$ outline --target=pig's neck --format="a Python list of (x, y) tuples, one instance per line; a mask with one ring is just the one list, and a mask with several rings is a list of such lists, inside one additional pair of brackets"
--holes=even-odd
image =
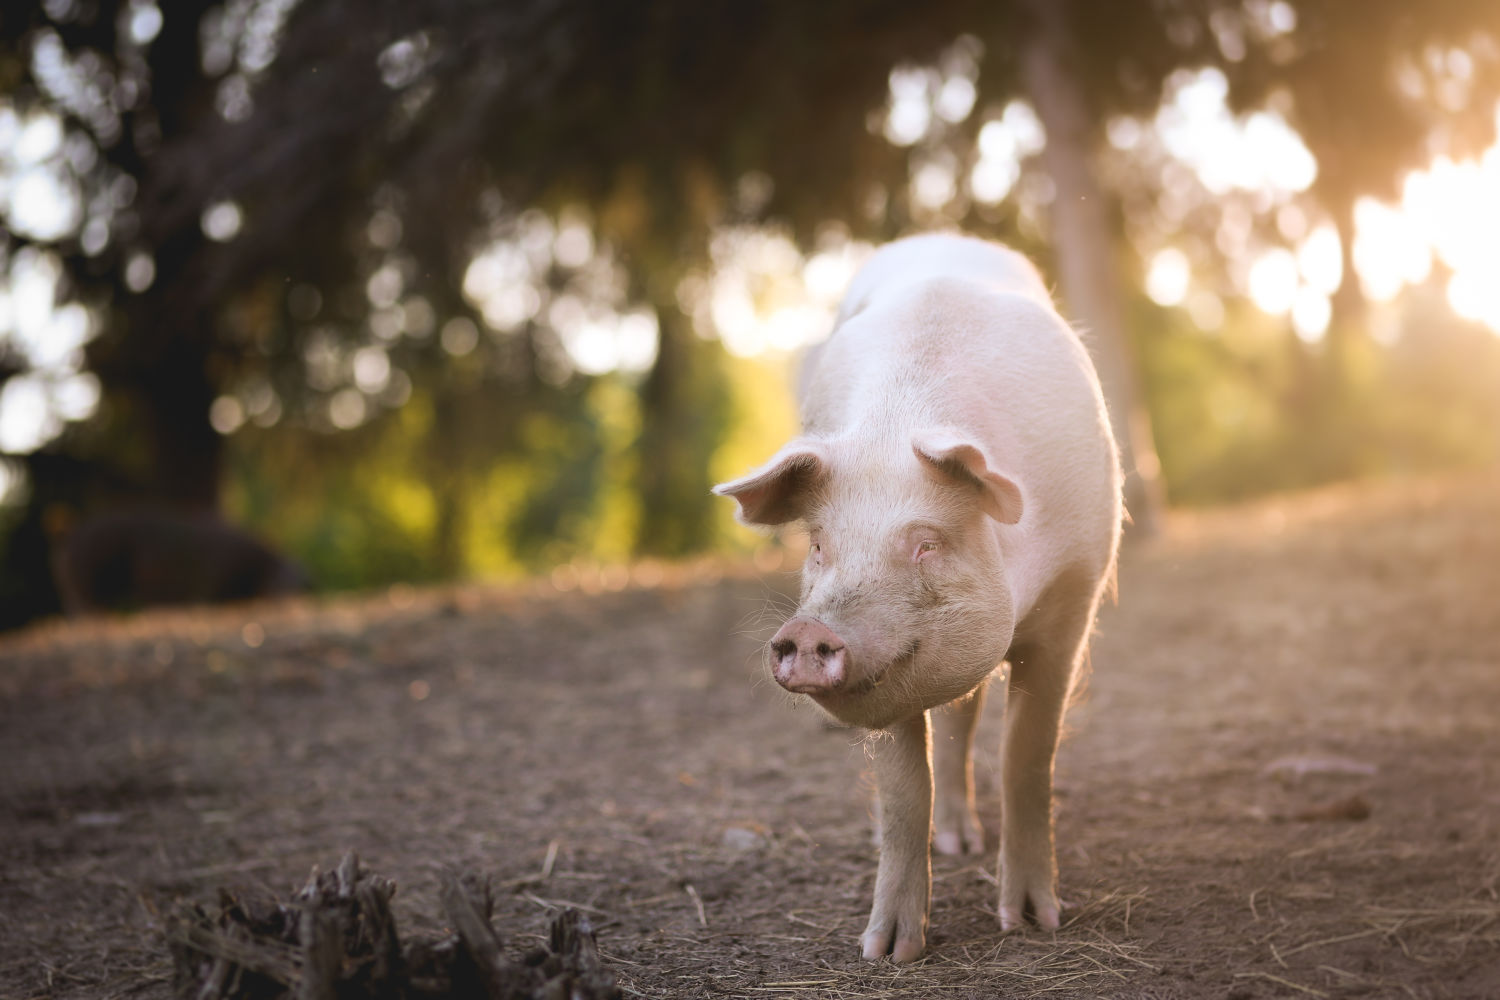
[(992, 529), (997, 533), (1001, 553), (1003, 582), (1010, 595), (1018, 632), (1039, 602), (1045, 582), (1040, 579), (1041, 560), (1037, 556), (1036, 547), (1028, 543), (1028, 533), (1024, 522), (1016, 525), (994, 525)]

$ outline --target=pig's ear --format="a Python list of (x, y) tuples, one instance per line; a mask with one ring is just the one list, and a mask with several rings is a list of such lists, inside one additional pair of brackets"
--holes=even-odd
[(741, 505), (736, 517), (743, 523), (753, 525), (780, 525), (797, 519), (805, 514), (812, 494), (827, 475), (829, 466), (827, 453), (819, 444), (805, 440), (794, 440), (786, 445), (764, 465), (739, 479), (716, 486), (712, 490), (716, 495), (733, 497)]
[(954, 430), (938, 429), (917, 433), (912, 440), (913, 451), (926, 466), (943, 477), (965, 482), (979, 489), (981, 510), (1000, 523), (1015, 524), (1020, 520), (1023, 510), (1023, 497), (1019, 486), (1011, 479), (995, 470), (991, 461), (978, 444)]

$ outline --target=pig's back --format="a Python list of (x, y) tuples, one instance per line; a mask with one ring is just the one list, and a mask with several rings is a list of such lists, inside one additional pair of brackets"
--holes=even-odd
[(1060, 437), (1084, 438), (1103, 448), (1109, 439), (1097, 378), (1087, 352), (1076, 334), (1044, 299), (1002, 290), (966, 278), (930, 277), (879, 293), (865, 309), (840, 326), (815, 356), (804, 381), (803, 420), (810, 432), (829, 435), (876, 424), (890, 429), (950, 425), (973, 431), (1000, 454), (1022, 461), (1033, 448), (1054, 445)]
[(962, 278), (997, 291), (1014, 293), (1050, 302), (1050, 296), (1041, 275), (1025, 256), (1002, 245), (970, 237), (946, 234), (931, 234), (905, 238), (886, 245), (874, 254), (857, 273), (843, 299), (838, 318), (839, 325), (869, 306), (877, 299), (936, 278)]

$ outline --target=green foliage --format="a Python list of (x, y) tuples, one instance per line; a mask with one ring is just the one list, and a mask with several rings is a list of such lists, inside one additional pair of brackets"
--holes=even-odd
[(637, 548), (646, 555), (679, 557), (707, 548), (714, 540), (714, 517), (707, 491), (712, 455), (724, 432), (728, 410), (723, 364), (726, 356), (721, 345), (697, 337), (684, 317), (663, 327), (661, 351), (654, 371), (643, 388), (642, 431), (638, 441), (640, 460), (638, 479), (642, 508), (641, 532)]
[[(508, 578), (572, 560), (624, 564), (641, 549), (642, 511), (636, 480), (641, 413), (638, 394), (626, 378), (606, 375), (589, 381), (562, 405), (535, 408), (517, 418), (512, 445), (485, 444), (489, 428), (467, 425), (476, 442), (443, 441), (431, 391), (420, 386), (405, 406), (351, 432), (246, 429), (233, 438), (226, 501), (232, 515), (298, 556), (320, 589), (341, 589), (456, 577)], [(440, 475), (433, 476), (433, 454), (441, 454)], [(679, 510), (690, 501), (680, 496), (671, 500)]]
[(1180, 311), (1162, 310), (1143, 300), (1136, 302), (1136, 327), (1151, 332), (1139, 339), (1147, 393), (1165, 477), (1175, 503), (1201, 505), (1312, 486), (1340, 479), (1418, 473), (1484, 465), (1500, 457), (1500, 336), (1451, 318), (1446, 311), (1417, 298), (1401, 317), (1389, 317), (1401, 334), (1389, 348), (1365, 336), (1352, 340), (1342, 364), (1332, 372), (1323, 363), (1328, 344), (1305, 345), (1282, 323), (1244, 304), (1232, 309), (1221, 331), (1201, 332)]
[(225, 500), (228, 513), (299, 559), (319, 589), (359, 588), (402, 580), (430, 580), (438, 577), (430, 557), (437, 502), (429, 485), (411, 472), (421, 440), (421, 407), (414, 406), (360, 430), (360, 448), (333, 448), (314, 431), (247, 429), (237, 436), (231, 449)]

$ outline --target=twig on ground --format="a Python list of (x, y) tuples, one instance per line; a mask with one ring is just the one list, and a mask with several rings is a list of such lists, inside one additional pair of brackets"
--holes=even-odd
[(1238, 979), (1247, 978), (1256, 978), (1268, 980), (1306, 994), (1318, 997), (1329, 997), (1330, 994), (1266, 972), (1255, 971), (1234, 973), (1234, 978)]
[(683, 886), (685, 891), (695, 905), (699, 922), (705, 930), (708, 926), (705, 909), (701, 898), (692, 884), (688, 883)]

